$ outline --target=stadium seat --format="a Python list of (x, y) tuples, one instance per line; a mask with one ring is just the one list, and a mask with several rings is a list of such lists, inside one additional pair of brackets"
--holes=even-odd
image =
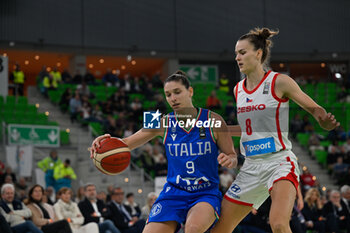
[(308, 145), (308, 141), (310, 136), (310, 134), (306, 133), (298, 133), (297, 136), (296, 135), (298, 141), (301, 145), (306, 147)]
[(60, 130), (60, 144), (62, 145), (66, 145), (70, 144), (70, 134), (64, 130)]
[(327, 164), (327, 155), (328, 155), (327, 151), (320, 150), (316, 150), (315, 152), (315, 156), (317, 160), (321, 165), (326, 166)]

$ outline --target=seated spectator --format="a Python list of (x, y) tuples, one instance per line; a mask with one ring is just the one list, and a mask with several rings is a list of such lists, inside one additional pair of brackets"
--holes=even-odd
[(311, 123), (309, 117), (309, 115), (304, 115), (303, 118), (302, 132), (306, 133), (310, 133), (314, 131), (313, 125)]
[(72, 97), (72, 89), (70, 88), (66, 88), (66, 89), (61, 96), (60, 100), (58, 104), (59, 104), (60, 108), (63, 112), (66, 112), (67, 111), (70, 104), (70, 101)]
[(107, 201), (107, 194), (103, 191), (99, 191), (97, 194), (97, 199), (103, 201), (103, 203), (105, 203), (106, 205)]
[(102, 110), (104, 114), (108, 115), (110, 115), (108, 114), (113, 115), (114, 111), (114, 106), (112, 101), (111, 100), (107, 100), (103, 105), (103, 106)]
[(338, 102), (346, 102), (348, 93), (346, 87), (344, 86), (342, 86), (340, 92), (338, 92), (337, 96)]
[(120, 80), (120, 87), (122, 87), (126, 93), (131, 93), (133, 89), (133, 83), (132, 78), (128, 72), (127, 74), (125, 74), (123, 79)]
[(292, 137), (295, 138), (296, 138), (297, 133), (303, 132), (303, 120), (302, 122), (300, 115), (298, 114), (294, 114), (296, 115), (292, 118), (291, 122), (291, 126), (290, 129)]
[(1, 176), (5, 171), (5, 166), (3, 162), (1, 160), (0, 163), (0, 178)]
[(305, 192), (311, 188), (315, 186), (315, 182), (314, 177), (307, 168), (304, 171), (303, 169), (303, 173), (300, 177), (300, 183), (302, 186), (302, 191)]
[(165, 101), (164, 102), (164, 98), (163, 95), (159, 94), (157, 96), (156, 94), (155, 101), (156, 99), (156, 104), (153, 110), (155, 110), (159, 109), (160, 112), (164, 114), (167, 113), (167, 105)]
[(85, 81), (81, 82), (83, 83), (77, 85), (77, 90), (76, 88), (77, 92), (81, 95), (79, 96), (86, 96), (90, 98), (92, 94), (91, 93), (89, 87)]
[(132, 88), (131, 92), (134, 93), (141, 93), (142, 91), (142, 84), (139, 78), (137, 77), (135, 77), (132, 84)]
[(56, 201), (56, 194), (54, 188), (55, 187), (50, 186), (48, 187), (47, 187), (45, 191), (44, 196), (46, 196), (47, 202), (49, 204), (53, 206)]
[(220, 109), (222, 104), (221, 105), (221, 101), (217, 98), (216, 94), (217, 93), (213, 90), (208, 98), (207, 97), (206, 104), (206, 108), (210, 109), (211, 110), (216, 110)]
[(103, 201), (97, 199), (96, 185), (92, 184), (85, 184), (84, 189), (85, 197), (78, 205), (81, 212), (84, 217), (84, 225), (89, 223), (93, 223), (93, 222), (98, 224), (99, 232), (101, 233), (105, 233), (109, 232), (114, 233), (121, 233), (114, 225), (112, 221), (106, 218), (110, 218), (110, 213), (107, 207)]
[(103, 76), (102, 81), (105, 85), (110, 86), (114, 86), (119, 85), (119, 81), (118, 77), (114, 74), (113, 74), (111, 69), (109, 68), (108, 67), (106, 74)]
[(343, 147), (339, 146), (339, 141), (335, 140), (334, 140), (330, 146), (328, 148), (327, 164), (329, 169), (332, 170), (333, 170), (333, 167), (336, 162), (338, 157), (342, 157), (343, 156), (345, 151)]
[(152, 146), (149, 144), (145, 144), (143, 148), (142, 148), (143, 150), (142, 155), (141, 153), (139, 160), (140, 158), (142, 168), (144, 168), (147, 173), (153, 176), (156, 175), (151, 173), (154, 173), (154, 169), (155, 163), (152, 154)]
[(39, 228), (45, 233), (59, 233), (63, 232), (72, 233), (71, 229), (67, 220), (63, 220), (57, 221), (57, 219), (54, 211), (53, 206), (43, 202), (44, 192), (44, 188), (37, 184), (32, 187), (29, 191), (28, 195), (27, 206), (32, 212), (32, 216), (31, 218), (34, 224)]
[(134, 194), (132, 193), (128, 193), (126, 196), (127, 200), (124, 203), (125, 207), (132, 217), (136, 216), (137, 217), (139, 218), (141, 214), (141, 210), (139, 206), (135, 201), (134, 198)]
[(1, 213), (0, 211), (0, 228), (2, 231), (2, 233), (12, 233), (11, 229), (5, 218)]
[(111, 201), (111, 197), (113, 193), (114, 189), (114, 185), (109, 185), (107, 188), (107, 194), (106, 203), (110, 202)]
[(61, 75), (62, 79), (63, 82), (66, 83), (71, 83), (73, 82), (73, 78), (72, 77), (66, 68), (62, 73)]
[(85, 188), (82, 186), (81, 186), (77, 189), (76, 194), (74, 200), (76, 203), (80, 203), (79, 202), (84, 200), (85, 196)]
[(72, 123), (77, 120), (78, 115), (81, 113), (82, 103), (80, 99), (80, 95), (76, 92), (74, 95), (74, 98), (71, 98), (70, 101), (69, 105), (70, 113), (70, 118)]
[(143, 91), (143, 95), (144, 95), (146, 99), (151, 101), (153, 100), (155, 95), (156, 95), (156, 93), (153, 89), (153, 87), (152, 83), (147, 83), (147, 84)]
[(151, 82), (153, 87), (156, 88), (163, 88), (163, 83), (161, 79), (161, 74), (158, 70), (153, 76)]
[(83, 77), (79, 70), (78, 70), (76, 74), (74, 76), (72, 80), (72, 83), (75, 84), (81, 84), (83, 80)]
[(306, 193), (304, 200), (305, 200), (304, 204), (304, 208), (302, 209), (302, 213), (305, 219), (305, 224), (308, 230), (315, 230), (321, 233), (324, 233), (326, 229), (325, 228), (326, 224), (325, 219), (326, 218), (322, 217), (322, 213), (323, 205), (321, 200), (319, 191), (315, 188), (310, 188)]
[(132, 114), (132, 118), (134, 121), (138, 121), (139, 116), (143, 114), (143, 107), (141, 102), (139, 98), (136, 98), (131, 102), (130, 107), (130, 111), (131, 109), (133, 116)]
[(147, 196), (146, 205), (141, 208), (141, 214), (140, 219), (142, 219), (147, 220), (149, 216), (151, 209), (154, 203), (158, 197), (158, 195), (154, 192), (149, 192)]
[(346, 232), (350, 232), (350, 215), (349, 211), (346, 206), (346, 205), (341, 199), (340, 193), (336, 190), (332, 190), (330, 193), (329, 200), (324, 206), (322, 212), (324, 213), (322, 214), (326, 219), (326, 227), (328, 231), (333, 232), (340, 232), (341, 230), (345, 230)]
[(70, 188), (71, 186), (71, 180), (74, 179), (74, 180), (77, 178), (75, 173), (73, 169), (70, 165), (70, 160), (68, 159), (66, 159), (63, 164), (61, 164), (54, 169), (54, 177), (56, 181), (57, 190), (59, 190), (63, 187), (67, 187)]
[(1, 195), (2, 199), (0, 202), (0, 212), (4, 217), (10, 226), (12, 231), (16, 232), (20, 232), (43, 233), (40, 229), (35, 226), (32, 221), (26, 220), (26, 218), (31, 218), (32, 214), (31, 210), (25, 206), (23, 202), (14, 199), (15, 195), (15, 187), (11, 184), (4, 184), (1, 188)]
[(133, 217), (131, 216), (125, 207), (123, 203), (124, 197), (124, 192), (122, 188), (118, 187), (113, 189), (112, 200), (109, 204), (108, 206), (111, 212), (110, 218), (118, 229), (123, 233), (141, 233), (145, 225), (145, 220), (139, 218), (135, 216)]
[(59, 199), (55, 205), (54, 206), (55, 213), (59, 221), (60, 220), (66, 219), (69, 223), (73, 233), (99, 233), (98, 225), (96, 223), (92, 222), (85, 225), (83, 225), (84, 222), (84, 218), (81, 213), (79, 209), (77, 204), (71, 200), (72, 196), (72, 192), (70, 188), (64, 187), (65, 188), (61, 188), (58, 192)]
[(337, 184), (341, 185), (345, 184), (348, 180), (346, 180), (349, 168), (349, 164), (347, 164), (343, 163), (343, 159), (340, 155), (337, 159), (337, 162), (334, 164), (333, 171), (334, 176), (337, 181)]
[(228, 119), (230, 119), (228, 118), (232, 115), (230, 114), (235, 114), (236, 112), (236, 106), (235, 108), (233, 100), (228, 100), (227, 104), (225, 108), (225, 118)]
[(24, 177), (20, 177), (18, 182), (15, 185), (16, 192), (18, 199), (23, 200), (25, 199), (27, 194), (27, 190), (28, 186)]
[(155, 172), (155, 176), (167, 176), (167, 171), (168, 173), (167, 168), (168, 168), (167, 164), (167, 161), (164, 155), (163, 154), (159, 154), (158, 159), (157, 157), (157, 162), (155, 162), (154, 167)]
[(51, 70), (50, 74), (53, 78), (53, 82), (55, 86), (56, 84), (56, 89), (61, 82), (62, 84), (62, 79), (61, 74), (58, 70), (57, 67), (54, 67), (52, 71)]
[(92, 73), (91, 74), (90, 70), (87, 70), (86, 73), (83, 78), (84, 82), (89, 85), (96, 85), (96, 79)]
[(315, 132), (314, 133), (314, 130), (309, 138), (308, 142), (309, 150), (311, 154), (312, 158), (315, 158), (315, 152), (316, 150), (320, 150), (324, 151), (324, 147), (321, 145), (320, 144), (320, 139), (321, 139), (319, 135)]
[(0, 176), (0, 186), (5, 183), (5, 178), (8, 176), (10, 176), (12, 181), (12, 183), (16, 183), (17, 181), (15, 173), (12, 172), (12, 168), (9, 166), (7, 166), (4, 173)]

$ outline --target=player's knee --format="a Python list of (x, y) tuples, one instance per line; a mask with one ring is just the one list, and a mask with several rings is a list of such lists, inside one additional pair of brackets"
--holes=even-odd
[(204, 227), (200, 225), (195, 223), (186, 223), (185, 228), (185, 232), (188, 233), (200, 233), (204, 231), (205, 229), (202, 228)]
[(286, 222), (276, 220), (274, 221), (270, 221), (271, 228), (274, 233), (281, 233), (288, 232), (289, 226), (289, 222), (286, 223)]

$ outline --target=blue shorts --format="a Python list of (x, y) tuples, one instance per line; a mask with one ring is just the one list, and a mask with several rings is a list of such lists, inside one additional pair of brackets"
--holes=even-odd
[(156, 222), (175, 221), (180, 224), (185, 222), (187, 215), (188, 211), (196, 204), (200, 202), (206, 202), (210, 204), (213, 208), (217, 219), (219, 218), (221, 207), (222, 194), (217, 188), (208, 190), (203, 190), (196, 192), (189, 192), (178, 188), (166, 182), (162, 191), (157, 199), (153, 205), (149, 215), (148, 222)]

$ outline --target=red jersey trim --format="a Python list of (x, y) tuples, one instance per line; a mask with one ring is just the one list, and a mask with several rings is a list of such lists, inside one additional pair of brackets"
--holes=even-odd
[[(288, 180), (292, 183), (298, 193), (298, 189), (299, 183), (297, 177), (295, 173), (295, 166), (293, 161), (291, 161), (290, 157), (288, 157), (286, 158), (287, 162), (290, 162), (292, 167), (290, 172), (287, 176), (279, 178), (274, 181), (273, 180), (273, 184), (281, 180)], [(268, 190), (271, 191), (273, 187), (272, 187)]]
[(235, 95), (234, 96), (237, 104), (238, 94), (239, 82), (237, 85), (236, 83), (235, 90)]
[(276, 109), (276, 114), (275, 118), (276, 122), (277, 132), (279, 140), (282, 146), (282, 150), (285, 150), (286, 148), (285, 144), (284, 144), (281, 131), (280, 127), (279, 116), (279, 112), (280, 106), (282, 102), (279, 102), (279, 103)]
[(229, 197), (226, 195), (225, 194), (224, 198), (229, 201), (233, 203), (235, 203), (241, 205), (248, 206), (252, 207), (253, 205), (253, 204), (240, 201), (237, 200)]
[(271, 72), (271, 70), (269, 70), (264, 76), (257, 86), (252, 90), (250, 91), (246, 89), (245, 84), (247, 78), (244, 79), (242, 84), (243, 88), (244, 91), (248, 94), (253, 94), (260, 86), (265, 80)]
[(290, 99), (289, 98), (283, 99), (278, 97), (275, 92), (275, 82), (279, 73), (275, 74), (272, 80), (271, 89), (272, 96), (279, 102), (286, 102)]

